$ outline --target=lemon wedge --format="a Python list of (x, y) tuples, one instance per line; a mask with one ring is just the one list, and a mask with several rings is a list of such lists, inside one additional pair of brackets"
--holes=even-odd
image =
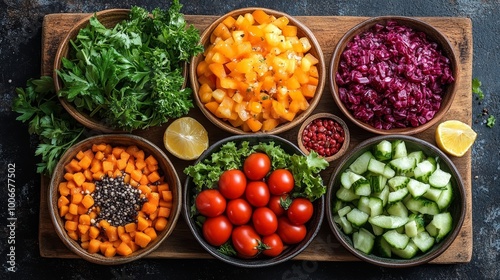
[(456, 120), (449, 120), (439, 124), (436, 130), (435, 135), (436, 142), (438, 147), (446, 153), (453, 156), (460, 157), (464, 155), (470, 148), (474, 142), (478, 134), (468, 125), (460, 121)]
[(193, 160), (198, 158), (208, 147), (209, 142), (207, 130), (203, 126), (203, 125), (193, 118), (189, 117), (182, 117), (172, 122), (165, 131), (163, 139), (165, 147), (168, 151), (179, 159), (188, 160)]

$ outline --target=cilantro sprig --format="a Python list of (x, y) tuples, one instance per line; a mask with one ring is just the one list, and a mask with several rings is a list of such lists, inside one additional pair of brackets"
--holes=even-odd
[(289, 154), (280, 146), (273, 141), (266, 143), (262, 142), (253, 146), (247, 141), (243, 141), (238, 145), (233, 141), (223, 144), (219, 151), (215, 152), (208, 158), (194, 165), (189, 166), (184, 169), (184, 173), (192, 178), (195, 188), (195, 192), (198, 193), (205, 189), (209, 189), (216, 188), (220, 176), (225, 170), (234, 169), (241, 169), (244, 161), (247, 156), (256, 151), (264, 152), (271, 158), (272, 169), (285, 168), (289, 169), (293, 174), (295, 182), (295, 186), (292, 192), (292, 197), (305, 197), (313, 201), (322, 196), (327, 190), (319, 173), (328, 167), (328, 162), (313, 151), (309, 155), (305, 156), (297, 154)]
[(77, 108), (104, 122), (109, 126), (129, 131), (160, 125), (167, 122), (171, 118), (176, 118), (187, 114), (190, 109), (194, 107), (191, 97), (191, 88), (182, 88), (185, 79), (182, 74), (183, 66), (191, 57), (202, 52), (203, 48), (199, 43), (199, 31), (192, 25), (188, 25), (180, 12), (181, 6), (178, 0), (174, 0), (168, 10), (156, 8), (150, 13), (143, 8), (135, 6), (131, 8), (129, 19), (120, 22), (113, 28), (107, 28), (99, 22), (95, 16), (90, 18), (89, 26), (80, 30), (75, 40), (71, 41), (71, 46), (68, 58), (61, 59), (62, 67), (57, 72), (64, 85), (58, 94), (74, 104)]
[(56, 97), (52, 78), (48, 76), (43, 76), (39, 79), (34, 79), (28, 80), (25, 88), (16, 88), (17, 95), (14, 99), (12, 106), (12, 110), (20, 114), (16, 119), (24, 123), (28, 122), (28, 129), (29, 133), (38, 135), (40, 140), (35, 152), (35, 156), (41, 156), (41, 162), (37, 164), (37, 172), (49, 176), (53, 173), (56, 165), (63, 153), (77, 141), (81, 139), (85, 130), (82, 126), (75, 121), (62, 107)]

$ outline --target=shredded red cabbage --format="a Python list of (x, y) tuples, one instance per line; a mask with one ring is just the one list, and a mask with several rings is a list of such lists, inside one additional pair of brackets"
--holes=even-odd
[(416, 31), (409, 27), (400, 25), (395, 21), (388, 21), (386, 25), (377, 24), (370, 30), (354, 37), (352, 41), (348, 43), (341, 57), (335, 79), (338, 85), (340, 98), (356, 119), (360, 120), (378, 129), (387, 130), (393, 128), (416, 127), (430, 121), (439, 109), (447, 85), (455, 81), (450, 66), (450, 61), (440, 50), (436, 42), (429, 41), (425, 33)]

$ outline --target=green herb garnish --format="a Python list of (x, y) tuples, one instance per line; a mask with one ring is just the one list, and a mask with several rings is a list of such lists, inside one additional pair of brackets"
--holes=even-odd
[(81, 138), (85, 129), (70, 116), (60, 105), (55, 94), (53, 79), (47, 76), (43, 76), (39, 79), (32, 79), (28, 81), (25, 89), (21, 88), (16, 89), (17, 96), (13, 100), (12, 110), (20, 114), (16, 119), (22, 122), (28, 122), (29, 129), (29, 133), (38, 135), (40, 141), (34, 155), (42, 157), (42, 162), (37, 164), (37, 172), (49, 176), (53, 173), (56, 165), (63, 153), (77, 141)]
[(496, 119), (494, 115), (490, 115), (487, 120), (487, 121), (486, 125), (490, 128), (491, 128), (495, 125)]
[(484, 98), (484, 94), (481, 88), (482, 84), (480, 80), (479, 82), (479, 79), (475, 78), (472, 81), (472, 92), (477, 96), (479, 100), (483, 100)]
[(109, 126), (129, 131), (136, 129), (160, 125), (167, 122), (171, 118), (176, 118), (187, 114), (190, 108), (194, 107), (191, 97), (191, 89), (182, 87), (184, 80), (182, 73), (184, 63), (193, 56), (202, 52), (203, 48), (199, 43), (199, 31), (191, 25), (187, 26), (184, 16), (180, 12), (181, 6), (178, 0), (174, 0), (168, 11), (157, 8), (150, 13), (143, 8), (132, 7), (129, 19), (120, 22), (112, 29), (105, 28), (95, 16), (91, 18), (89, 26), (80, 30), (76, 39), (72, 41), (68, 58), (62, 58), (62, 67), (57, 72), (65, 86), (57, 93), (74, 104), (77, 108), (102, 121)]

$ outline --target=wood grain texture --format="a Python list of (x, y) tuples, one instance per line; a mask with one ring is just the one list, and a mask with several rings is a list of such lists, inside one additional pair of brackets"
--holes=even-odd
[[(430, 17), (421, 19), (431, 24), (446, 34), (459, 55), (460, 71), (458, 92), (453, 104), (444, 119), (457, 119), (469, 124), (472, 120), (472, 95), (471, 91), (472, 69), (472, 24), (469, 18)], [(461, 231), (452, 245), (440, 256), (430, 262), (435, 264), (456, 263), (466, 263), (471, 260), (473, 243), (472, 218), (471, 153), (470, 151), (460, 158), (452, 158), (463, 178), (466, 190), (467, 212)], [(297, 16), (297, 18), (311, 29), (319, 41), (328, 66), (334, 48), (341, 36), (351, 27), (365, 19), (365, 17), (315, 16)], [(41, 71), (43, 75), (52, 75), (54, 55), (60, 42), (74, 23), (82, 18), (87, 14), (51, 14), (45, 16), (42, 31), (42, 67)], [(172, 235), (155, 251), (146, 257), (151, 258), (189, 258), (193, 259), (212, 258), (195, 240), (183, 219), (180, 219)], [(62, 244), (55, 232), (48, 213), (47, 194), (49, 179), (42, 176), (39, 233), (39, 247), (41, 256), (49, 258), (78, 258), (72, 253)], [(358, 260), (338, 243), (325, 220), (314, 242), (294, 259), (299, 260), (330, 261), (354, 261)], [(190, 110), (190, 115), (199, 120), (209, 130), (210, 144), (229, 135), (210, 123), (198, 108)], [(331, 112), (342, 117), (332, 98), (328, 80), (320, 102), (314, 112)], [(162, 135), (167, 125), (135, 132), (133, 133), (147, 138), (163, 149)], [(202, 31), (217, 18), (216, 16), (186, 15), (186, 20)], [(347, 121), (351, 134), (350, 148), (374, 135), (363, 131)], [(168, 155), (176, 166), (182, 183), (185, 178), (182, 171), (190, 162), (182, 161)], [(434, 136), (435, 126), (415, 136), (435, 144)], [(278, 135), (296, 143), (298, 127)], [(327, 183), (335, 165), (335, 160), (321, 175)]]

